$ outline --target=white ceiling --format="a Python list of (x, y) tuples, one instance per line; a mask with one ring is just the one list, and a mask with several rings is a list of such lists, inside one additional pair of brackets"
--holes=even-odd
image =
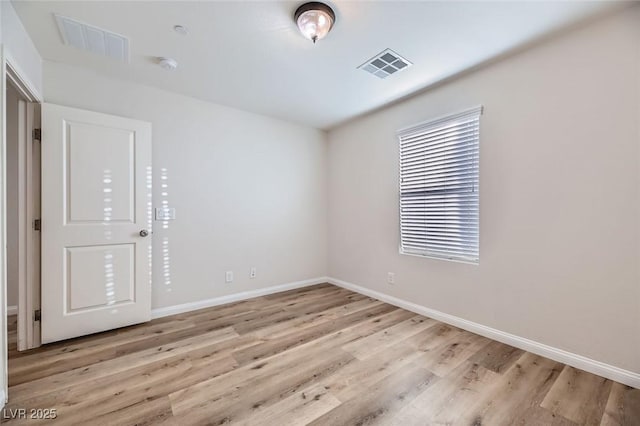
[[(295, 26), (292, 16), (300, 2), (279, 1), (265, 2), (105, 1), (47, 1), (39, 2), (19, 0), (12, 3), (44, 59), (86, 67), (112, 77), (130, 80), (226, 105), (320, 128), (326, 129), (416, 91), (535, 39), (616, 6), (609, 2), (462, 2), (339, 1), (329, 2), (336, 12), (337, 22), (330, 34), (316, 45), (303, 38)], [(64, 45), (52, 13), (58, 13), (129, 37), (131, 41), (131, 63), (125, 64)], [(391, 48), (415, 64), (410, 68), (383, 80), (355, 68), (385, 48)], [(168, 72), (153, 63), (156, 56), (174, 57), (180, 65), (176, 71)], [(186, 37), (172, 30), (177, 23), (190, 29)]]

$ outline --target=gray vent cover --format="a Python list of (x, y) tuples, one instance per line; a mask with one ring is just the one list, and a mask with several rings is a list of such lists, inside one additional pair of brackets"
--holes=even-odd
[(395, 52), (390, 49), (386, 49), (361, 65), (358, 68), (370, 73), (382, 79), (384, 79), (395, 73), (404, 70), (413, 64)]

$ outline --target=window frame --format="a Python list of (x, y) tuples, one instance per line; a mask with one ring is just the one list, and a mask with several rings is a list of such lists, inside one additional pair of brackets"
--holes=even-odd
[[(480, 167), (481, 129), (481, 118), (485, 107), (481, 105), (452, 114), (447, 114), (431, 119), (401, 129), (396, 132), (398, 144), (398, 218), (399, 241), (398, 252), (402, 255), (441, 260), (474, 265), (479, 265), (480, 259), (480, 205), (481, 201), (480, 192)], [(477, 129), (477, 150), (476, 154), (478, 167), (476, 182), (477, 204), (478, 211), (477, 218), (477, 256), (471, 256), (455, 254), (445, 254), (430, 252), (426, 248), (423, 253), (417, 253), (414, 251), (407, 251), (403, 248), (402, 219), (402, 203), (403, 199), (402, 182), (403, 169), (402, 162), (402, 148), (403, 138), (414, 137), (428, 130), (447, 123), (462, 119), (467, 117), (477, 117), (478, 122)]]

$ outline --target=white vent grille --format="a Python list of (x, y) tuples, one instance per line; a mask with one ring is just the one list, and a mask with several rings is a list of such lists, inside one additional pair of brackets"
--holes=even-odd
[(391, 75), (408, 68), (412, 63), (395, 52), (390, 49), (387, 49), (367, 61), (358, 67), (358, 68), (370, 73), (382, 79), (384, 79)]
[(55, 17), (65, 44), (100, 55), (116, 59), (125, 62), (129, 63), (129, 41), (126, 37), (67, 17), (61, 16), (56, 14)]

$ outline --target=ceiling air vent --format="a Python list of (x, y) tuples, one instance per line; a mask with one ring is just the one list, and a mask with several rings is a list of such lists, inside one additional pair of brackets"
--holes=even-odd
[(129, 41), (126, 37), (73, 19), (55, 14), (55, 17), (65, 44), (97, 54), (119, 60), (125, 62), (129, 62)]
[(395, 73), (404, 70), (413, 64), (395, 52), (390, 49), (386, 49), (361, 65), (358, 68), (370, 73), (382, 79), (384, 79)]

